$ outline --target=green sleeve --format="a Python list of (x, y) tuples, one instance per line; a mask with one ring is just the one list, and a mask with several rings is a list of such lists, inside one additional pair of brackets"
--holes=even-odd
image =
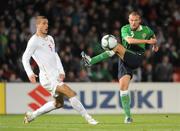
[(125, 26), (121, 28), (121, 35), (122, 39), (124, 39), (128, 36), (132, 36), (131, 35), (127, 27), (126, 28)]
[(148, 39), (152, 38), (155, 34), (154, 34), (153, 30), (152, 30), (147, 26), (146, 25), (148, 32)]

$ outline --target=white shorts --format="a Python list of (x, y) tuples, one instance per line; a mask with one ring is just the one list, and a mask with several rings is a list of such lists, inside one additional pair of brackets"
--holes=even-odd
[(56, 71), (55, 73), (51, 73), (51, 75), (47, 75), (47, 74), (40, 75), (40, 82), (43, 87), (50, 92), (53, 97), (57, 97), (58, 95), (56, 92), (56, 90), (57, 86), (61, 86), (65, 83), (61, 81), (59, 77), (59, 75)]

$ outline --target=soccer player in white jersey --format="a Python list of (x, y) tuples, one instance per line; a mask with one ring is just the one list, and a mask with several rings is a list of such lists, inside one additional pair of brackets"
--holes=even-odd
[(82, 115), (88, 123), (94, 125), (98, 124), (98, 122), (91, 117), (87, 112), (84, 107), (81, 103), (76, 97), (76, 93), (66, 84), (62, 81), (65, 77), (65, 73), (60, 59), (58, 55), (55, 51), (55, 45), (53, 37), (49, 35), (47, 35), (48, 29), (48, 20), (46, 17), (42, 16), (37, 16), (36, 19), (36, 33), (32, 36), (28, 42), (27, 46), (22, 58), (23, 65), (30, 81), (32, 83), (36, 83), (36, 78), (37, 76), (33, 71), (30, 64), (30, 59), (32, 56), (38, 65), (40, 71), (39, 76), (40, 81), (41, 85), (45, 88), (51, 93), (54, 98), (54, 101), (52, 101), (48, 102), (34, 112), (26, 112), (24, 120), (24, 123), (29, 123), (37, 117), (43, 114), (59, 108), (63, 107), (64, 102), (63, 98), (64, 96), (68, 98), (70, 103), (72, 107)]

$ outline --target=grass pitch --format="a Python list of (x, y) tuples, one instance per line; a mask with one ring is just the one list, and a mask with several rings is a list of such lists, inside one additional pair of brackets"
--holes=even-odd
[(143, 114), (139, 115), (133, 115), (134, 122), (131, 124), (125, 124), (123, 123), (124, 117), (123, 115), (94, 115), (92, 116), (100, 122), (99, 124), (95, 126), (87, 124), (86, 122), (81, 116), (77, 115), (45, 115), (38, 118), (36, 120), (29, 124), (23, 124), (23, 119), (24, 115), (0, 115), (0, 131), (180, 131), (180, 114), (152, 114), (148, 115), (146, 114)]

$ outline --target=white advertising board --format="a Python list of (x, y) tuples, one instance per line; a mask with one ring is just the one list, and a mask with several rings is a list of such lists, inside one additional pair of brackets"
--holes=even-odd
[[(131, 105), (131, 111), (136, 114), (143, 113), (180, 113), (180, 84), (176, 83), (130, 83)], [(89, 113), (94, 114), (115, 114), (123, 112), (122, 107), (120, 103), (119, 90), (118, 83), (67, 83), (77, 94), (77, 96), (88, 111)], [(49, 92), (42, 87), (37, 84), (35, 85), (27, 83), (6, 83), (6, 114), (21, 114), (29, 110), (32, 111), (38, 108), (44, 104), (48, 101), (53, 100)], [(53, 114), (77, 114), (77, 112), (73, 110), (68, 101), (69, 100), (65, 100), (64, 109), (60, 109), (50, 112)]]

